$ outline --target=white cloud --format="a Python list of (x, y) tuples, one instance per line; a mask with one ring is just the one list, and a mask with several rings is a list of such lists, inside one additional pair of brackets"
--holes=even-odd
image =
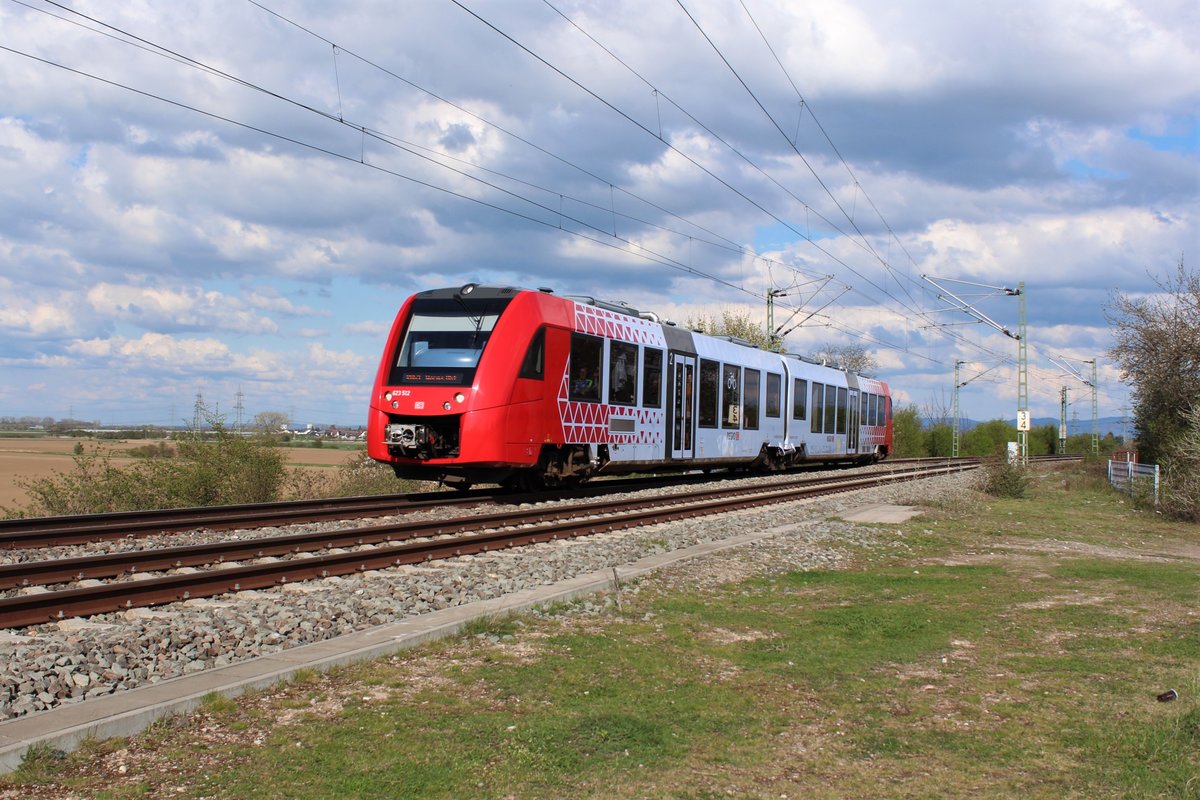
[(269, 318), (260, 316), (244, 308), (242, 300), (213, 291), (204, 291), (194, 288), (167, 289), (102, 283), (88, 291), (87, 300), (95, 311), (117, 320), (150, 329), (218, 329), (226, 332), (245, 333), (274, 333), (279, 327)]
[[(601, 96), (589, 96), (461, 11), (444, 4), (416, 4), (397, 28), (376, 3), (301, 4), (288, 12), (308, 27), (552, 152), (550, 156), (341, 52), (333, 63), (327, 45), (254, 8), (203, 1), (186, 6), (126, 4), (95, 11), (105, 20), (358, 125), (453, 155), (456, 166), (501, 188), (451, 173), (339, 123), (23, 7), (0, 5), (0, 42), (310, 144), (312, 149), (150, 99), (0, 51), (0, 302), (0, 331), (12, 345), (0, 365), (0, 384), (27, 384), (22, 368), (61, 373), (28, 402), (53, 404), (76, 368), (104, 364), (112, 382), (130, 380), (130, 404), (177, 394), (180, 376), (244, 380), (270, 400), (309, 386), (353, 420), (363, 413), (357, 382), (368, 383), (393, 312), (411, 291), (473, 280), (518, 284), (621, 299), (677, 319), (730, 305), (763, 316), (765, 288), (789, 284), (786, 265), (836, 278), (814, 307), (848, 284), (855, 289), (825, 311), (844, 328), (802, 328), (791, 339), (800, 350), (855, 330), (897, 346), (877, 352), (896, 391), (920, 398), (956, 357), (1011, 351), (1011, 340), (967, 328), (959, 339), (931, 329), (911, 309), (935, 306), (922, 272), (995, 284), (1027, 281), (1032, 341), (1079, 354), (1104, 350), (1106, 326), (1101, 308), (1109, 287), (1152, 291), (1145, 271), (1161, 272), (1197, 249), (1197, 157), (1191, 136), (1200, 92), (1200, 53), (1193, 38), (1200, 12), (1190, 0), (1075, 0), (972, 4), (762, 0), (749, 5), (810, 105), (801, 117), (798, 99), (739, 5), (701, 0), (687, 5), (782, 128), (782, 136), (676, 6), (568, 1), (560, 8), (646, 79), (632, 75), (547, 8), (534, 4), (490, 4), (479, 11)], [(557, 230), (559, 208), (624, 239), (737, 286), (738, 291)], [(659, 134), (770, 211), (765, 214), (662, 144)], [(768, 264), (703, 240), (753, 244), (760, 236), (780, 264)], [(774, 185), (671, 104), (674, 100), (787, 188)], [(888, 273), (854, 236), (836, 234), (820, 213), (849, 235), (857, 225), (896, 270)], [(479, 199), (476, 204), (418, 184), (410, 177)], [(812, 121), (813, 111), (836, 143), (835, 154)], [(346, 343), (364, 335), (374, 340), (365, 354)], [(812, 235), (829, 255), (795, 236), (788, 226)]]

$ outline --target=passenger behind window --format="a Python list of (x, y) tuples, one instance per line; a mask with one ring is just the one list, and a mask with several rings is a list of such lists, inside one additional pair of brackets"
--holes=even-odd
[(595, 399), (597, 396), (597, 388), (594, 381), (590, 377), (586, 367), (581, 366), (578, 369), (576, 377), (572, 382), (572, 396), (576, 398), (586, 398)]

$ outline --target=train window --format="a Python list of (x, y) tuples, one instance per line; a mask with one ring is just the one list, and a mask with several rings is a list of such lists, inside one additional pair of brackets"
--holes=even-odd
[(573, 400), (598, 401), (601, 395), (600, 383), (602, 375), (601, 365), (602, 361), (603, 342), (600, 338), (572, 332), (571, 339), (570, 364), (571, 378), (569, 388), (569, 398)]
[(823, 429), (825, 433), (831, 434), (836, 432), (837, 404), (837, 387), (830, 385), (826, 385), (825, 389), (824, 408), (824, 425)]
[(698, 423), (700, 427), (717, 428), (718, 412), (718, 403), (720, 380), (720, 366), (718, 362), (701, 359), (698, 416)]
[(545, 341), (545, 330), (543, 326), (535, 333), (527, 350), (519, 372), (518, 377), (530, 379), (542, 379), (544, 375)]
[(733, 365), (724, 365), (722, 373), (722, 398), (721, 407), (723, 411), (722, 418), (722, 428), (739, 428), (741, 420), (740, 385), (741, 381), (741, 368)]
[(643, 355), (643, 386), (642, 405), (647, 408), (662, 408), (662, 388), (663, 354), (661, 350), (646, 348)]
[(845, 388), (837, 388), (836, 425), (836, 432), (840, 434), (845, 434), (847, 430), (848, 398), (848, 390)]
[(801, 420), (805, 418), (807, 397), (808, 389), (807, 380), (798, 378), (794, 379), (793, 394), (793, 401), (792, 418), (796, 420)]
[(869, 412), (869, 393), (863, 392), (860, 395), (859, 424), (863, 426), (872, 424)]
[(638, 349), (637, 345), (616, 341), (610, 341), (609, 376), (609, 404), (635, 405), (637, 400), (637, 363)]
[(472, 309), (465, 311), (437, 302), (427, 301), (420, 304), (416, 304), (394, 364), (397, 368), (414, 369), (434, 369), (441, 368), (474, 369), (498, 319), (500, 312), (490, 313), (488, 306), (480, 306), (477, 312)]
[(766, 379), (765, 416), (771, 418), (778, 418), (781, 413), (780, 409), (782, 404), (781, 391), (782, 376), (774, 373), (768, 373)]
[(760, 372), (756, 370), (746, 369), (745, 376), (743, 411), (743, 428), (750, 430), (757, 430), (759, 426), (759, 409), (761, 382)]
[(819, 433), (823, 432), (824, 406), (824, 385), (819, 383), (813, 382), (812, 387), (810, 416), (811, 420), (811, 432), (815, 433)]
[(864, 416), (867, 425), (875, 426), (879, 426), (879, 395), (870, 394), (869, 397), (869, 408), (868, 413)]

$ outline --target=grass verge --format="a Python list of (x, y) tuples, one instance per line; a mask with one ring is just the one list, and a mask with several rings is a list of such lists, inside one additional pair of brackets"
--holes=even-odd
[[(666, 574), (623, 588), (621, 610), (484, 619), (459, 639), (229, 701), (210, 701), (195, 714), (162, 722), (142, 737), (94, 744), (62, 760), (40, 752), (28, 769), (0, 782), (0, 796), (191, 797), (578, 797), (613, 798), (948, 797), (1095, 798), (1200, 797), (1200, 542), (1195, 529), (1130, 509), (1088, 472), (1062, 470), (1035, 475), (1024, 498), (941, 503), (920, 519), (877, 529), (876, 545), (855, 549), (849, 569), (771, 573), (715, 585)], [(1180, 694), (1174, 703), (1155, 700), (1168, 687)]]

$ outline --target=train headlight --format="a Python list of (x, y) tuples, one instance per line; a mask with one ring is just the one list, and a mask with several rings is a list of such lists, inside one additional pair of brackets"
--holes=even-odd
[(398, 409), (399, 404), (398, 401), (392, 401), (391, 406), (394, 409)]
[(392, 394), (391, 392), (387, 392), (384, 396), (385, 401), (389, 401), (389, 403), (392, 399)]
[(455, 402), (462, 404), (465, 400), (465, 394), (459, 392), (454, 395)]
[(446, 400), (443, 404), (443, 409), (449, 411), (452, 407), (450, 402)]

